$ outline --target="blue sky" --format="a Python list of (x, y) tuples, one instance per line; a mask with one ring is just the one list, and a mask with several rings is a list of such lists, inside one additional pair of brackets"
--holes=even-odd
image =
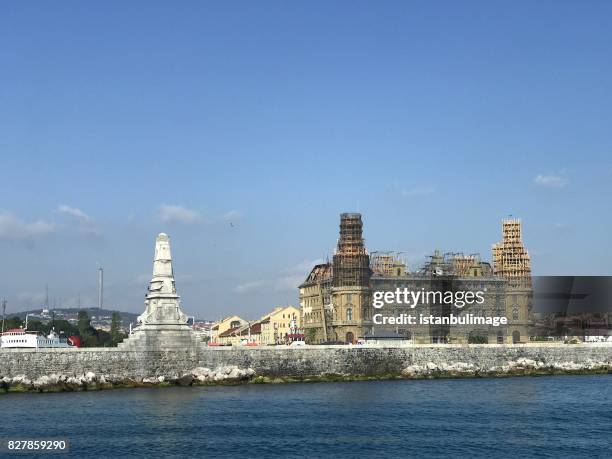
[(522, 218), (535, 274), (611, 275), (612, 105), (610, 2), (178, 2), (6, 2), (0, 8), (0, 151), (3, 174), (0, 184), (0, 295), (8, 298), (10, 310), (40, 306), (48, 282), (51, 296), (68, 306), (95, 304), (97, 263), (106, 268), (106, 305), (139, 313), (150, 274), (155, 234), (163, 230), (171, 235), (179, 293), (186, 312), (211, 320), (235, 312), (253, 319), (279, 303), (297, 303), (297, 285), (314, 261), (324, 259), (335, 246), (340, 211), (362, 211), (369, 250), (405, 250), (414, 269), (431, 250), (478, 252), (490, 260), (490, 245), (500, 239), (500, 220), (510, 214)]

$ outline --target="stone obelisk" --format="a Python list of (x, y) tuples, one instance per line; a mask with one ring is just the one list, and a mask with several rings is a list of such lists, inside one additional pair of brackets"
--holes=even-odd
[(167, 234), (161, 233), (156, 237), (153, 273), (145, 299), (145, 312), (138, 317), (138, 326), (133, 329), (128, 339), (119, 344), (119, 348), (137, 348), (143, 350), (157, 350), (183, 348), (199, 342), (191, 327), (187, 324), (188, 319), (180, 307), (180, 298), (176, 291), (169, 238)]

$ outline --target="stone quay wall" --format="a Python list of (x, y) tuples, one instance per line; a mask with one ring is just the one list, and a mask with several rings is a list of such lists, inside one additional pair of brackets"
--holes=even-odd
[(231, 347), (213, 348), (202, 345), (185, 350), (151, 351), (128, 351), (111, 348), (59, 349), (0, 349), (0, 378), (26, 377), (31, 380), (50, 375), (78, 376), (88, 374), (112, 376), (115, 381), (123, 379), (138, 381), (147, 378), (177, 379), (197, 368), (216, 369), (226, 367), (254, 370), (255, 376), (270, 378), (301, 378), (318, 377), (332, 374), (350, 377), (379, 377), (393, 375), (408, 377), (452, 376), (462, 373), (480, 375), (495, 373), (520, 373), (514, 370), (539, 370), (544, 374), (596, 370), (600, 372), (612, 372), (612, 346), (603, 344), (557, 345), (420, 345), (401, 347), (348, 346), (263, 347), (257, 348)]

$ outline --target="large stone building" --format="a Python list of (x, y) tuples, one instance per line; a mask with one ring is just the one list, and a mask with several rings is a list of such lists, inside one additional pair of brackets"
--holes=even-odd
[(370, 258), (365, 246), (362, 234), (363, 223), (359, 213), (342, 213), (340, 224), (340, 233), (336, 251), (333, 257), (333, 262), (315, 266), (304, 283), (300, 287), (300, 301), (302, 310), (304, 331), (309, 342), (355, 342), (371, 324), (372, 312), (370, 276), (371, 278)]
[[(304, 332), (309, 343), (340, 342), (355, 343), (357, 339), (391, 331), (416, 343), (509, 343), (527, 340), (531, 306), (530, 273), (510, 269), (517, 259), (522, 264), (528, 263), (528, 256), (520, 240), (520, 222), (518, 247), (515, 225), (510, 240), (504, 225), (504, 241), (494, 247), (494, 258), (497, 262), (493, 267), (476, 254), (470, 255), (434, 252), (422, 268), (411, 272), (400, 254), (392, 252), (367, 252), (362, 235), (362, 223), (360, 214), (342, 214), (338, 247), (331, 263), (316, 265), (299, 288)], [(413, 309), (405, 304), (387, 303), (381, 311), (372, 307), (372, 292), (389, 292), (404, 288), (410, 291), (457, 292), (482, 292), (482, 301), (476, 304), (466, 305), (460, 308), (438, 301), (420, 303)], [(456, 316), (468, 321), (483, 321), (469, 318), (507, 317), (507, 326), (486, 325), (481, 323), (462, 325), (378, 325), (373, 322), (373, 314), (380, 312), (387, 316), (399, 316), (403, 314), (418, 314), (438, 316)], [(520, 255), (508, 256), (507, 251)]]
[[(506, 316), (505, 304), (506, 298), (506, 280), (493, 276), (490, 264), (482, 261), (477, 254), (469, 255), (458, 253), (442, 253), (436, 251), (419, 271), (409, 272), (399, 256), (392, 253), (384, 253), (382, 263), (377, 252), (372, 255), (372, 287), (374, 291), (384, 292), (407, 289), (414, 292), (475, 292), (482, 292), (483, 301), (478, 304), (465, 305), (460, 308), (436, 298), (431, 302), (422, 301), (413, 309), (404, 304), (388, 303), (379, 311), (387, 316), (398, 316), (402, 314), (419, 314), (438, 317), (454, 315), (459, 318), (475, 317), (480, 318)], [(482, 324), (464, 325), (425, 325), (417, 323), (413, 325), (375, 326), (381, 328), (390, 329), (416, 343), (458, 343), (475, 342), (501, 343), (508, 342), (508, 334), (505, 328)], [(384, 268), (389, 265), (394, 266), (391, 270)]]

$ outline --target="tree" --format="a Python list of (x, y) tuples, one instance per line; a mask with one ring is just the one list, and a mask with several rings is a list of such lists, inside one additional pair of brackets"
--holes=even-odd
[(112, 315), (110, 332), (112, 345), (115, 346), (123, 339), (123, 335), (121, 332), (121, 317), (119, 313), (113, 311)]
[(10, 316), (12, 317), (7, 317), (5, 320), (5, 326), (4, 324), (5, 331), (12, 328), (22, 328), (23, 326), (23, 321), (17, 316)]
[(43, 333), (47, 332), (48, 327), (40, 321), (38, 320), (29, 320), (28, 323), (28, 331), (36, 331), (43, 332)]
[(92, 334), (92, 328), (90, 319), (87, 312), (83, 310), (78, 312), (77, 320), (79, 335), (85, 339)]
[(78, 335), (79, 331), (78, 327), (63, 319), (58, 319), (60, 320), (55, 320), (55, 328), (56, 332), (66, 336)]
[(474, 335), (470, 334), (468, 338), (468, 343), (471, 344), (488, 344), (488, 339), (486, 336), (478, 335)]
[(85, 339), (85, 346), (88, 347), (97, 347), (99, 346), (99, 342), (98, 337), (97, 335), (88, 335)]
[(316, 338), (317, 330), (316, 328), (308, 328), (306, 331), (306, 343), (309, 344), (314, 344), (315, 338)]

